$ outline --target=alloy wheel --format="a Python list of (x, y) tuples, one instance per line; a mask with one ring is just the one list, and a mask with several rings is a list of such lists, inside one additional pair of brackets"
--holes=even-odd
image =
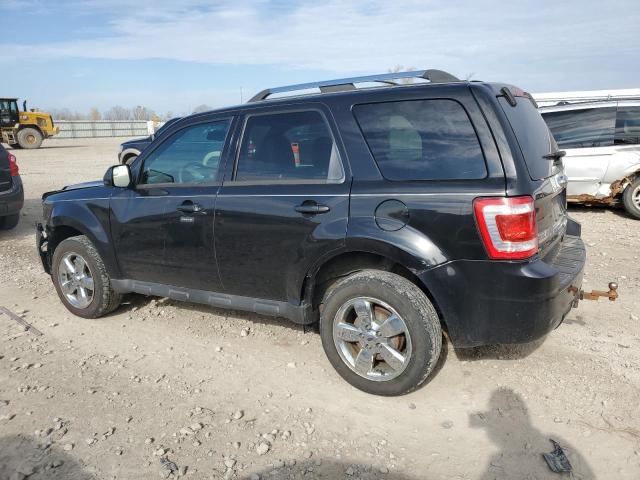
[(80, 309), (84, 309), (90, 305), (94, 296), (94, 281), (92, 273), (87, 263), (83, 257), (73, 252), (68, 252), (61, 258), (58, 270), (58, 278), (60, 287), (67, 301), (73, 306)]
[(407, 325), (400, 315), (389, 305), (382, 301), (371, 297), (356, 297), (343, 304), (336, 314), (333, 324), (333, 340), (339, 354), (344, 363), (357, 374), (369, 380), (376, 381), (388, 381), (399, 376), (406, 368), (412, 355), (412, 344)]

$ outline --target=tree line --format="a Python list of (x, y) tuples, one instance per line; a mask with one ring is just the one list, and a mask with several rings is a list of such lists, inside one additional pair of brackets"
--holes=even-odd
[(54, 120), (77, 120), (98, 121), (102, 120), (111, 121), (162, 121), (173, 117), (172, 111), (164, 114), (158, 114), (153, 110), (144, 106), (138, 106), (130, 108), (117, 105), (101, 112), (98, 108), (91, 108), (88, 113), (83, 113), (66, 108), (58, 109), (49, 109), (48, 112), (53, 116)]
[[(91, 108), (88, 113), (83, 113), (66, 108), (45, 110), (53, 116), (54, 120), (87, 121), (98, 121), (102, 120), (109, 121), (165, 121), (176, 116), (173, 112), (167, 112), (163, 114), (158, 114), (154, 110), (144, 106), (138, 106), (129, 108), (116, 105), (102, 112), (97, 108)], [(212, 110), (211, 106), (203, 104), (194, 108), (192, 113), (199, 113)]]

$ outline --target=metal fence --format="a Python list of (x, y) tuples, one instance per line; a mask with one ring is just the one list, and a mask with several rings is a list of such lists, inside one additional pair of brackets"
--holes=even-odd
[(83, 138), (106, 137), (122, 137), (147, 136), (151, 132), (149, 124), (153, 124), (153, 122), (141, 121), (67, 121), (57, 120), (54, 124), (60, 128), (60, 133), (55, 138)]

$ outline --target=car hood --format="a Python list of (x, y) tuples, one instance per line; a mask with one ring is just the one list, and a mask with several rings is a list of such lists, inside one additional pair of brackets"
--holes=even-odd
[(61, 189), (47, 192), (43, 194), (42, 199), (44, 200), (52, 195), (67, 192), (79, 190), (90, 189), (96, 189), (99, 187), (104, 187), (104, 181), (100, 180), (96, 180), (98, 181), (93, 181), (74, 184), (66, 186)]

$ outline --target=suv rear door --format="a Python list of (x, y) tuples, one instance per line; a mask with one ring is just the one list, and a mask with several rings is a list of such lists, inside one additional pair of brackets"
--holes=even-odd
[(216, 201), (215, 234), (215, 250), (224, 291), (229, 294), (297, 303), (305, 274), (317, 259), (344, 245), (348, 221), (350, 178), (344, 155), (328, 109), (320, 104), (306, 104), (300, 107), (284, 107), (278, 110), (259, 108), (246, 113), (241, 120), (243, 127), (235, 162), (229, 160), (224, 182)]
[(498, 96), (500, 104), (508, 119), (516, 138), (529, 175), (535, 186), (535, 190), (532, 195), (535, 202), (536, 218), (540, 255), (544, 256), (565, 234), (567, 222), (566, 203), (566, 178), (563, 167), (562, 158), (558, 153), (558, 147), (550, 131), (533, 101), (527, 94), (517, 94), (519, 90), (514, 88), (516, 95), (512, 94), (510, 99), (503, 94)]

